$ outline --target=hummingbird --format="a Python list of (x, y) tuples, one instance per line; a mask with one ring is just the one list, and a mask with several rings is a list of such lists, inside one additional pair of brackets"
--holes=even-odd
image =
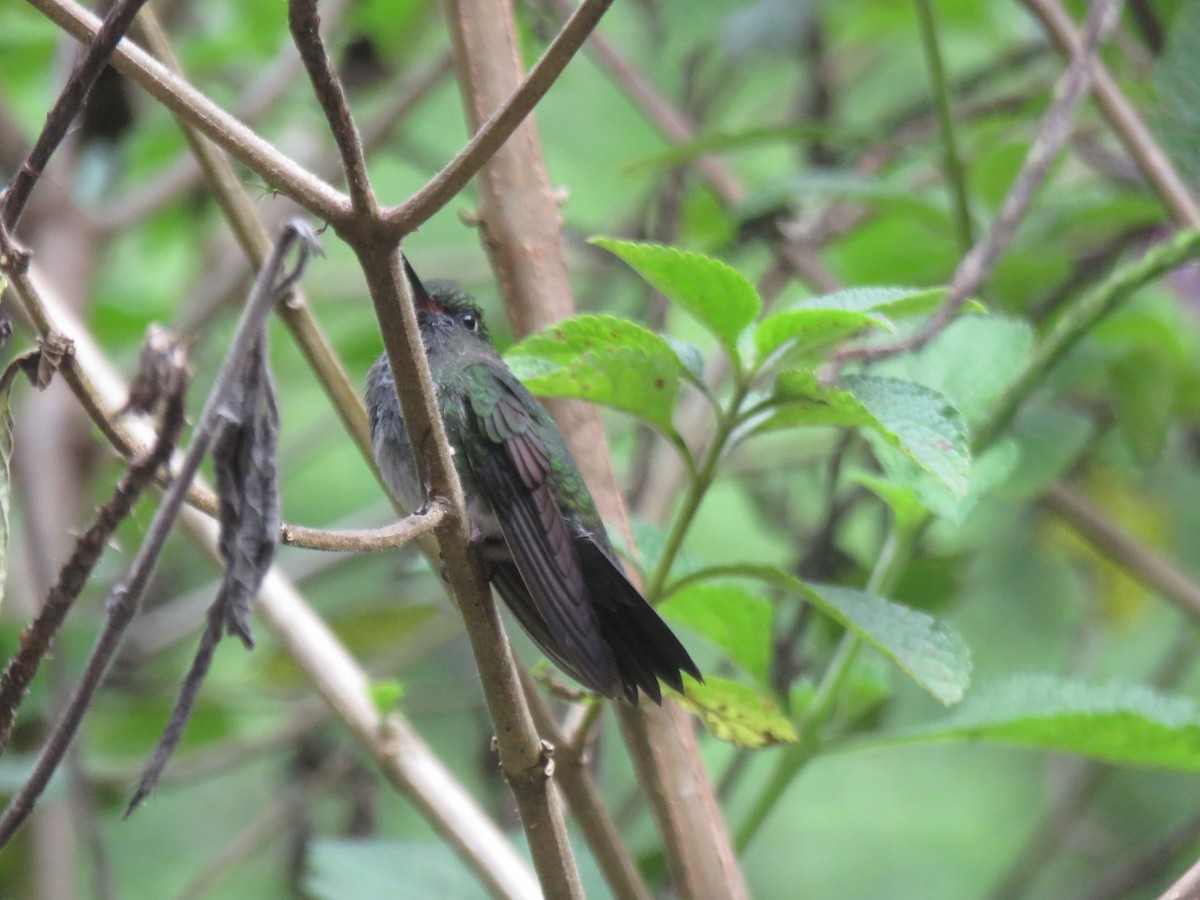
[[(680, 641), (626, 576), (563, 434), (542, 405), (507, 367), (492, 344), (479, 306), (452, 281), (431, 281), (424, 286), (406, 262), (406, 272), (413, 289), (419, 327), (441, 415), (465, 495), (471, 535), (489, 581), (535, 644), (568, 675), (590, 690), (610, 698), (623, 696), (636, 706), (640, 691), (661, 705), (660, 681), (682, 692), (682, 672), (702, 681), (701, 673)], [(387, 356), (382, 354), (368, 373), (366, 395), (374, 454), (387, 488), (409, 510), (419, 509), (428, 495), (418, 476)]]

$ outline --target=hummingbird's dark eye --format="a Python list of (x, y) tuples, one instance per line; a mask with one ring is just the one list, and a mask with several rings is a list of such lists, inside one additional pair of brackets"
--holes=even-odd
[(478, 330), (479, 321), (478, 316), (473, 313), (467, 312), (462, 314), (460, 320), (462, 323), (468, 330), (473, 332)]

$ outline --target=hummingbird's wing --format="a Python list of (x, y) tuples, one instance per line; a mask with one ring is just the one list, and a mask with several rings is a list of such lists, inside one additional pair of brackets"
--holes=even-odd
[(613, 655), (607, 646), (589, 598), (589, 592), (572, 532), (553, 493), (551, 459), (537, 432), (539, 408), (513, 374), (493, 364), (479, 363), (469, 370), (474, 383), (467, 404), (475, 425), (475, 441), (465, 441), (469, 464), (496, 516), (520, 580), (502, 569), (492, 578), (524, 627), (548, 655), (587, 686), (610, 697), (621, 685)]

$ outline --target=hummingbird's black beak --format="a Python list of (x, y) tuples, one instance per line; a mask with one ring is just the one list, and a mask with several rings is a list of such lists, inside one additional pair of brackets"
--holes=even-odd
[(431, 296), (415, 272), (406, 255), (404, 261), (405, 274), (408, 279), (413, 294), (415, 305), (418, 311), (424, 311), (434, 316), (443, 311), (441, 307)]

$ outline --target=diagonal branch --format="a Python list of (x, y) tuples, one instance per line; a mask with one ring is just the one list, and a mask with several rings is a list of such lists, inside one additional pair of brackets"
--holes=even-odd
[(357, 215), (374, 217), (377, 206), (367, 171), (362, 141), (350, 111), (344, 89), (320, 37), (320, 22), (316, 0), (289, 0), (289, 27), (320, 105), (326, 117), (340, 156), (354, 211)]
[[(286, 194), (314, 216), (326, 221), (341, 220), (351, 211), (347, 197), (293, 161), (213, 102), (206, 96), (137, 46), (125, 41), (118, 46), (110, 62), (116, 69), (136, 82), (173, 113), (192, 123), (207, 137), (265, 180), (268, 184)], [(79, 40), (89, 40), (99, 28), (99, 20), (71, 0), (27, 0), (65, 31)]]
[(47, 117), (37, 140), (0, 199), (0, 227), (13, 231), (37, 182), (50, 158), (65, 136), (68, 129), (82, 108), (89, 92), (121, 39), (146, 0), (118, 0), (109, 11), (102, 25), (91, 38)]
[(479, 128), (461, 152), (424, 187), (401, 205), (385, 211), (383, 219), (388, 233), (395, 241), (412, 232), (454, 198), (507, 140), (554, 83), (612, 4), (614, 0), (585, 0), (572, 15), (521, 84), (511, 95)]
[[(1200, 227), (1200, 211), (1189, 189), (1155, 139), (1137, 111), (1125, 96), (1099, 58), (1092, 60), (1091, 89), (1097, 105), (1134, 160), (1144, 176), (1155, 189), (1177, 223), (1186, 227)], [(1041, 22), (1046, 32), (1062, 55), (1071, 59), (1078, 54), (1081, 40), (1069, 15), (1057, 0), (1021, 0), (1024, 4)]]
[(882, 359), (923, 347), (950, 322), (969, 298), (978, 291), (1010, 244), (1058, 154), (1069, 138), (1075, 115), (1091, 81), (1092, 63), (1102, 39), (1117, 23), (1121, 0), (1094, 0), (1089, 9), (1084, 38), (1054, 89), (1054, 100), (1043, 115), (1020, 169), (989, 230), (959, 262), (941, 306), (917, 332), (905, 340), (885, 345), (849, 348), (833, 356), (835, 365), (840, 366), (855, 360), (869, 361)]

